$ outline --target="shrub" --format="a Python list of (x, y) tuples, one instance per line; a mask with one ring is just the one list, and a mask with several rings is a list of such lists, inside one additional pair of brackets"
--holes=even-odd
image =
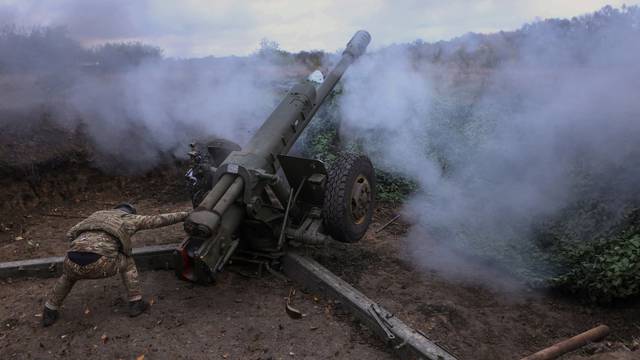
[(403, 201), (412, 193), (418, 189), (417, 183), (396, 173), (384, 171), (380, 169), (376, 169), (376, 183), (377, 197), (378, 201), (383, 202), (397, 203)]
[(608, 241), (604, 240), (588, 245), (563, 249), (561, 255), (566, 262), (568, 271), (562, 275), (552, 278), (552, 284), (561, 288), (567, 289), (572, 292), (584, 295), (590, 300), (598, 302), (609, 302), (614, 299), (624, 299), (640, 294), (640, 234), (634, 234), (633, 236), (617, 238)]
[(129, 42), (125, 43), (109, 43), (95, 47), (91, 51), (92, 57), (97, 64), (104, 70), (111, 71), (120, 70), (139, 65), (146, 61), (161, 59), (163, 52), (161, 48), (144, 44), (139, 42)]

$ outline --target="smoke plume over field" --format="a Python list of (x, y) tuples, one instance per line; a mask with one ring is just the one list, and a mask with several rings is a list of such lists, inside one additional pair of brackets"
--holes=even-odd
[[(482, 37), (469, 34), (435, 50), (427, 44), (391, 47), (366, 57), (352, 68), (345, 79), (345, 94), (340, 100), (343, 122), (342, 134), (361, 142), (364, 148), (382, 168), (405, 174), (419, 183), (421, 192), (410, 200), (404, 211), (417, 224), (408, 236), (411, 256), (422, 266), (464, 272), (464, 264), (453, 255), (457, 250), (497, 258), (507, 265), (535, 267), (533, 255), (536, 249), (550, 245), (531, 242), (532, 237), (545, 238), (538, 233), (541, 223), (552, 227), (552, 220), (577, 204), (597, 214), (587, 223), (563, 225), (573, 241), (590, 240), (616, 223), (628, 208), (640, 205), (640, 104), (637, 99), (640, 92), (640, 11), (636, 8), (621, 13), (607, 7), (592, 17), (532, 24), (513, 34), (503, 33)], [(419, 61), (420, 56), (436, 59), (444, 54), (454, 59), (454, 64)], [(512, 52), (507, 56), (489, 54), (498, 45), (498, 49)], [(470, 62), (479, 58), (490, 66), (475, 66)], [(454, 53), (461, 48), (468, 52)]]
[[(218, 64), (213, 69), (205, 67), (195, 70), (188, 64), (165, 62), (146, 65), (113, 77), (83, 77), (73, 88), (69, 98), (70, 105), (79, 118), (86, 119), (87, 131), (96, 142), (98, 148), (118, 158), (138, 164), (154, 164), (159, 151), (175, 151), (176, 156), (186, 153), (186, 145), (194, 139), (213, 135), (235, 140), (242, 143), (269, 110), (273, 100), (270, 92), (266, 91), (269, 74), (264, 74), (262, 85), (257, 81), (259, 64), (246, 64), (231, 62)], [(130, 134), (141, 134), (134, 137)]]
[(71, 131), (82, 131), (92, 144), (100, 166), (126, 172), (144, 170), (157, 165), (161, 157), (169, 154), (184, 157), (192, 140), (216, 136), (223, 137), (242, 143), (269, 113), (275, 101), (274, 84), (287, 78), (287, 74), (277, 62), (276, 50), (263, 48), (251, 57), (208, 58), (181, 60), (162, 58), (160, 49), (138, 43), (110, 44), (90, 49), (84, 48), (68, 37), (64, 28), (46, 28), (22, 29), (10, 26), (0, 30), (0, 107), (3, 128), (17, 129), (29, 125), (37, 125), (42, 118)]
[[(575, 242), (597, 239), (629, 212), (640, 207), (640, 101), (640, 10), (636, 7), (617, 10), (607, 7), (597, 13), (569, 20), (548, 20), (527, 25), (519, 30), (486, 35), (469, 34), (448, 42), (393, 45), (365, 55), (348, 70), (335, 104), (324, 109), (342, 120), (341, 139), (359, 144), (379, 168), (403, 175), (418, 182), (419, 190), (407, 203), (403, 212), (415, 223), (408, 237), (408, 252), (420, 266), (455, 271), (463, 265), (455, 253), (466, 252), (497, 259), (505, 266), (554, 272), (538, 261), (537, 252), (556, 245), (559, 236)], [(321, 52), (292, 54), (277, 50), (277, 44), (265, 41), (255, 54), (245, 57), (186, 59), (166, 59), (159, 48), (135, 43), (105, 45), (87, 49), (69, 37), (63, 28), (24, 29), (9, 26), (0, 29), (0, 130), (25, 128), (45, 121), (85, 135), (95, 151), (95, 163), (101, 167), (123, 171), (147, 170), (169, 155), (184, 156), (190, 141), (217, 135), (243, 144), (272, 110), (285, 83), (302, 76), (332, 56)], [(0, 21), (10, 22), (10, 14), (0, 14)]]

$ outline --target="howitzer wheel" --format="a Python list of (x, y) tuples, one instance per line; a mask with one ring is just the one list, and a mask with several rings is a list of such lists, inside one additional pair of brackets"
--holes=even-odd
[(343, 242), (355, 242), (361, 239), (364, 235), (372, 220), (375, 198), (375, 179), (374, 170), (370, 160), (366, 156), (350, 153), (342, 153), (328, 172), (328, 178), (325, 190), (323, 213), (326, 230), (334, 239)]

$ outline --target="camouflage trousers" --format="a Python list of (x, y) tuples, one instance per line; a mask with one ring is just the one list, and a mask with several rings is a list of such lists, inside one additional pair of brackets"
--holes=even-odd
[(63, 264), (63, 274), (56, 283), (45, 304), (49, 308), (55, 310), (60, 307), (76, 282), (83, 279), (98, 279), (111, 277), (119, 273), (127, 290), (129, 302), (142, 299), (142, 293), (138, 278), (138, 272), (133, 257), (127, 256), (119, 253), (117, 257), (107, 257), (103, 256), (94, 262), (83, 266), (77, 264), (66, 257)]

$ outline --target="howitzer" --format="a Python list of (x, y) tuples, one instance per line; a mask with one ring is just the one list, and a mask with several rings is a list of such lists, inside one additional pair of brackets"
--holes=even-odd
[[(195, 148), (190, 154), (194, 163), (187, 176), (195, 209), (183, 224), (188, 236), (174, 253), (174, 266), (179, 277), (198, 282), (210, 282), (223, 267), (237, 250), (278, 259), (291, 241), (302, 243), (322, 243), (330, 239), (346, 242), (357, 242), (365, 233), (371, 221), (375, 196), (375, 179), (373, 167), (366, 156), (347, 153), (341, 155), (329, 171), (321, 161), (287, 156), (289, 151), (349, 66), (364, 53), (371, 39), (367, 31), (358, 31), (348, 43), (340, 60), (317, 88), (310, 81), (294, 85), (244, 148), (223, 140), (210, 144), (203, 152)], [(279, 174), (281, 168), (286, 181)]]

